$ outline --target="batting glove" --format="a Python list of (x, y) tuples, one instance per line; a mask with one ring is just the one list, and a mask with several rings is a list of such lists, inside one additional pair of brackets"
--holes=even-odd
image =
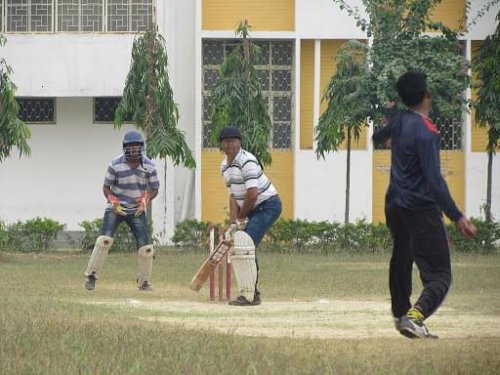
[(236, 224), (234, 223), (230, 225), (225, 232), (224, 235), (225, 240), (232, 241), (232, 237), (233, 235), (237, 230), (238, 229)]
[(246, 219), (237, 219), (236, 221), (236, 225), (238, 230), (244, 230), (246, 227), (248, 222), (248, 218), (244, 218)]
[(137, 201), (139, 204), (139, 205), (135, 213), (136, 218), (137, 217), (141, 215), (145, 210), (146, 212), (147, 205), (149, 201), (149, 195), (146, 193), (144, 193), (141, 197), (137, 199)]
[(113, 211), (117, 214), (121, 216), (126, 216), (126, 212), (124, 211), (120, 201), (115, 195), (111, 194), (109, 194), (107, 198), (112, 205)]

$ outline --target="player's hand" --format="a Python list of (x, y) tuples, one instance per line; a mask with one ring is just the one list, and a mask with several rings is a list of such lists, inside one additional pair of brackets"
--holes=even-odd
[(244, 230), (246, 227), (248, 222), (248, 218), (243, 218), (245, 219), (237, 219), (236, 221), (236, 225), (238, 230)]
[(113, 194), (109, 194), (107, 198), (112, 205), (113, 211), (118, 215), (122, 216), (126, 216), (126, 212), (124, 211), (119, 199), (114, 195)]
[(141, 215), (142, 213), (146, 211), (147, 205), (150, 199), (149, 200), (149, 195), (146, 193), (144, 193), (141, 197), (136, 200), (136, 201), (139, 205), (135, 213), (136, 218), (137, 217)]
[(463, 215), (456, 223), (456, 225), (458, 229), (463, 236), (468, 239), (473, 239), (477, 233), (477, 229), (475, 225), (471, 222), (464, 216)]

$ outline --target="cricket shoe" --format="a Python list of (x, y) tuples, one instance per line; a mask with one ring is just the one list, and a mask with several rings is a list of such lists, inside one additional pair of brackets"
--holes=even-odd
[(142, 291), (153, 291), (153, 289), (151, 285), (151, 284), (148, 283), (150, 282), (145, 281), (142, 285), (138, 286), (139, 290)]
[(406, 316), (400, 317), (399, 326), (399, 330), (402, 335), (408, 338), (415, 339), (415, 338), (432, 339), (437, 339), (438, 337), (437, 335), (431, 334), (425, 324), (421, 321), (417, 321), (410, 318)]
[(254, 295), (254, 298), (252, 302), (248, 301), (248, 299), (242, 295), (238, 296), (235, 300), (229, 301), (228, 304), (234, 306), (253, 306), (260, 305), (261, 303), (260, 291), (256, 291)]
[(397, 331), (400, 331), (400, 326), (402, 317), (393, 317), (395, 327)]
[(85, 288), (90, 291), (90, 290), (94, 290), (95, 288), (96, 279), (94, 275), (90, 275), (86, 277)]

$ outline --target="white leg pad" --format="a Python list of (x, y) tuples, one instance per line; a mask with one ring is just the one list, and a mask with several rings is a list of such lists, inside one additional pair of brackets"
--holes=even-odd
[(85, 275), (86, 276), (94, 275), (96, 279), (98, 273), (102, 267), (114, 240), (112, 237), (101, 235), (97, 239), (91, 256), (88, 265)]
[(255, 247), (253, 241), (249, 235), (242, 231), (237, 231), (234, 235), (233, 240), (234, 245), (231, 251), (231, 262), (238, 286), (238, 294), (243, 296), (250, 302), (254, 301), (255, 288), (257, 277), (257, 269), (255, 259)]
[(153, 246), (152, 244), (143, 246), (138, 249), (138, 276), (137, 281), (139, 286), (143, 285), (145, 281), (149, 284), (151, 279), (153, 258), (154, 254)]

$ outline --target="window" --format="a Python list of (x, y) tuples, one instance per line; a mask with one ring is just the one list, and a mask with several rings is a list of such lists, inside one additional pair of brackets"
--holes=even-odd
[(128, 32), (144, 31), (152, 28), (153, 20), (153, 0), (0, 0), (0, 32)]
[[(458, 150), (462, 150), (463, 146), (462, 125), (462, 120), (459, 118), (437, 118), (432, 120), (439, 131), (440, 139), (440, 149), (449, 151), (452, 150), (456, 151)], [(376, 150), (390, 149), (383, 145), (374, 146)], [(381, 125), (376, 125), (375, 130)]]
[[(272, 149), (292, 149), (292, 133), (294, 122), (293, 94), (294, 80), (294, 42), (290, 40), (256, 40), (252, 41), (261, 48), (261, 54), (256, 65), (263, 96), (267, 103), (268, 110), (272, 123)], [(210, 143), (209, 126), (211, 122), (210, 118), (211, 90), (217, 82), (219, 75), (219, 70), (225, 56), (230, 52), (231, 48), (239, 40), (231, 39), (204, 39), (202, 43), (202, 79), (203, 111), (202, 115), (203, 131), (203, 148), (218, 147)]]
[(55, 98), (17, 98), (17, 101), (20, 107), (19, 115), (18, 116), (23, 122), (30, 123), (44, 123), (48, 124), (55, 123)]
[[(94, 123), (113, 123), (115, 116), (115, 112), (120, 102), (121, 97), (94, 97), (93, 112), (93, 119)], [(132, 115), (128, 114), (124, 119), (125, 122), (132, 122)]]

